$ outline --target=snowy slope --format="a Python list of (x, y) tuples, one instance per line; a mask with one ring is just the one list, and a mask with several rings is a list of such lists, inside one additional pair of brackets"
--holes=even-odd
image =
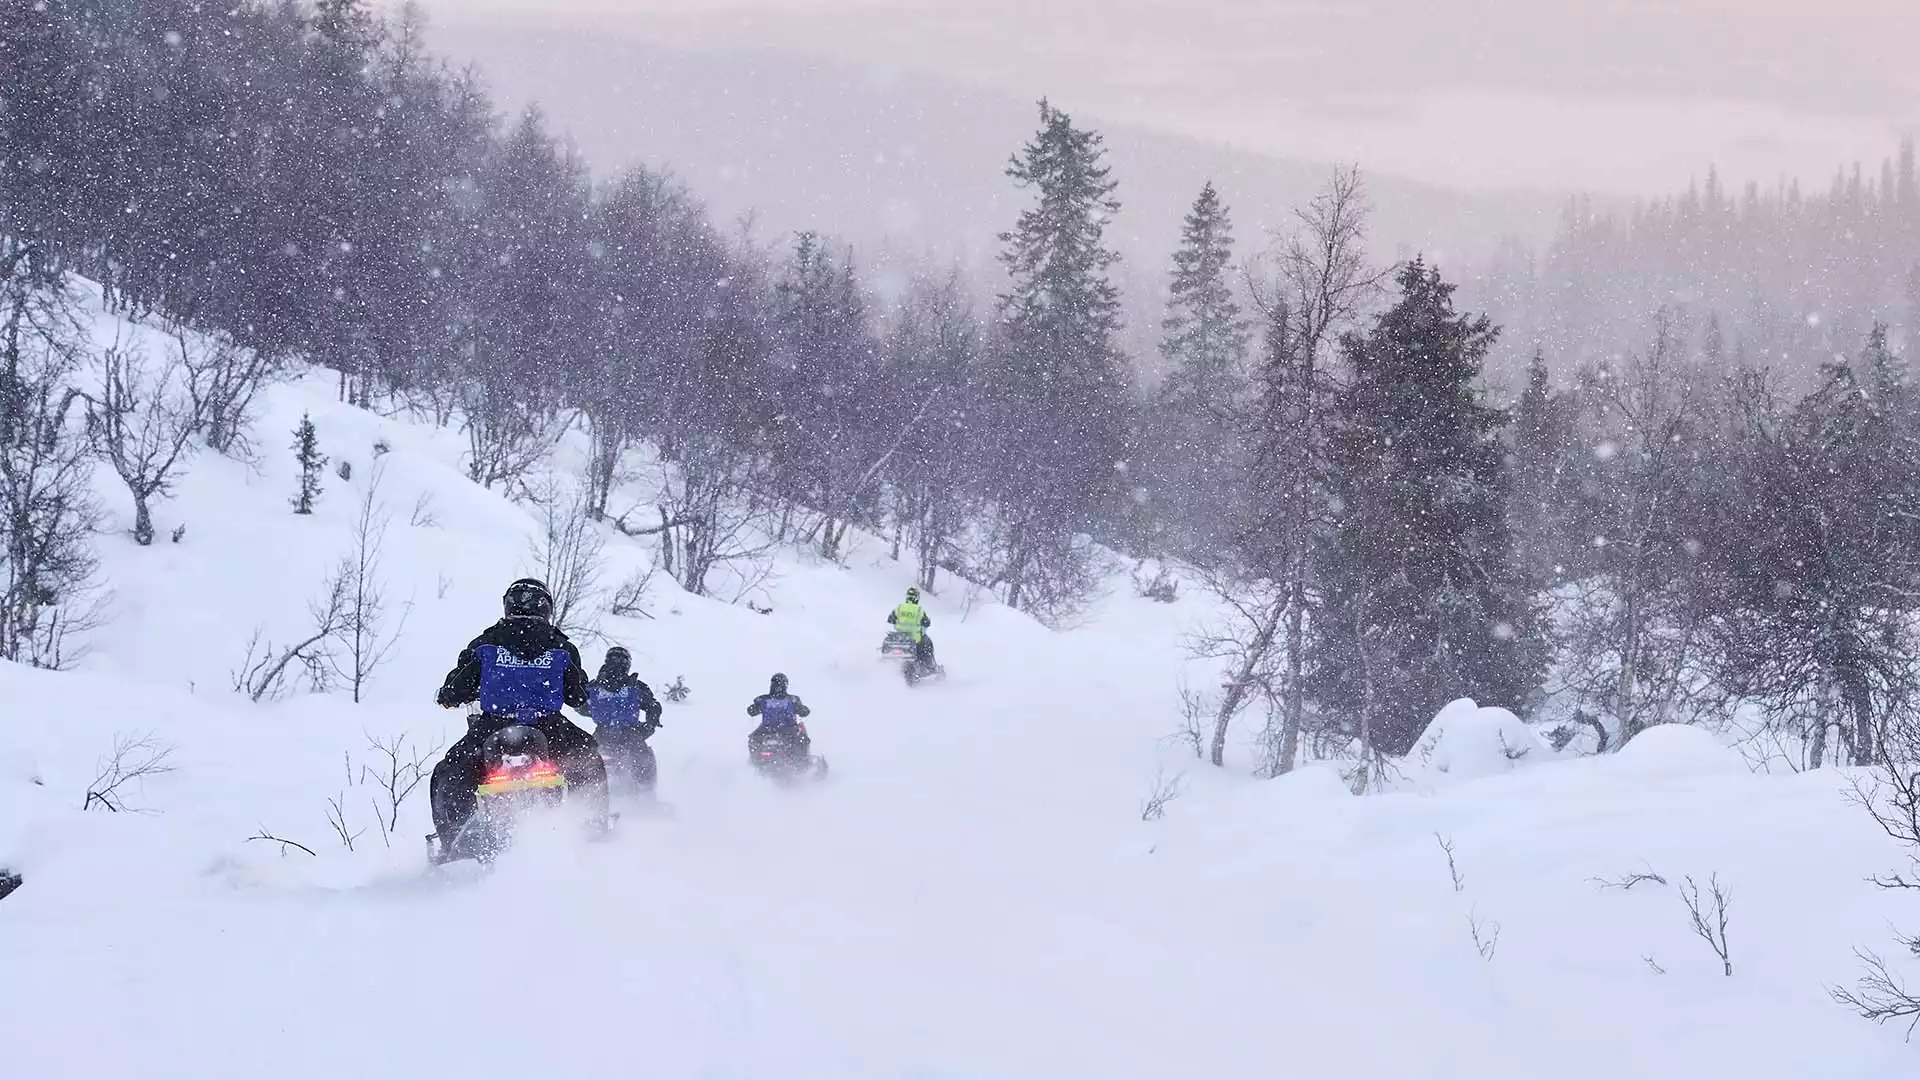
[[(164, 538), (150, 549), (102, 536), (113, 614), (80, 672), (53, 674), (0, 665), (0, 861), (28, 879), (0, 908), (0, 1033), (8, 1075), (60, 1077), (648, 1077), (699, 1078), (1532, 1077), (1890, 1078), (1916, 1075), (1920, 1050), (1830, 1004), (1826, 988), (1855, 976), (1854, 946), (1885, 947), (1888, 918), (1920, 922), (1864, 880), (1902, 857), (1826, 776), (1756, 777), (1698, 732), (1655, 731), (1615, 758), (1547, 763), (1461, 783), (1483, 763), (1462, 746), (1489, 714), (1461, 711), (1434, 753), (1461, 766), (1404, 794), (1355, 799), (1324, 769), (1266, 783), (1200, 769), (1173, 739), (1179, 637), (1202, 604), (1153, 605), (1118, 587), (1082, 629), (1060, 634), (954, 589), (929, 601), (950, 682), (909, 691), (873, 658), (886, 611), (910, 576), (870, 542), (839, 567), (791, 554), (766, 592), (772, 615), (689, 597), (657, 578), (653, 620), (602, 620), (656, 687), (682, 674), (693, 691), (655, 740), (671, 818), (629, 818), (605, 846), (558, 838), (517, 849), (489, 878), (438, 883), (423, 873), (424, 791), (406, 801), (389, 847), (375, 821), (376, 786), (355, 779), (372, 737), (442, 744), (460, 723), (428, 702), (456, 649), (494, 616), (504, 582), (529, 571), (533, 517), (461, 476), (458, 434), (341, 407), (320, 379), (274, 389), (261, 412), (256, 468), (204, 454), (158, 515)], [(393, 607), (412, 601), (399, 645), (359, 706), (336, 694), (253, 707), (227, 688), (256, 625), (278, 640), (302, 628), (306, 600), (347, 545), (378, 439), (389, 525), (383, 560)], [(758, 781), (741, 762), (745, 704), (775, 669), (791, 674), (834, 772), (824, 786), (786, 793)], [(174, 748), (173, 769), (130, 792), (133, 813), (81, 812), (83, 794), (116, 734), (145, 731)], [(294, 467), (282, 445), (303, 412), (313, 415), (324, 452), (354, 462), (352, 482), (333, 474), (314, 518), (289, 513)], [(1732, 978), (1692, 931), (1672, 885), (1715, 874), (1732, 889)], [(1186, 770), (1185, 787), (1160, 821), (1139, 820), (1154, 777)], [(651, 560), (646, 544), (617, 537), (609, 542), (609, 584)], [(1594, 882), (1651, 866), (1670, 881), (1621, 891)], [(333, 797), (360, 838), (349, 853), (326, 822)], [(249, 838), (263, 831), (308, 845), (316, 855)], [(1451, 844), (1463, 887), (1456, 891), (1439, 837)], [(425, 496), (438, 526), (409, 524)]]

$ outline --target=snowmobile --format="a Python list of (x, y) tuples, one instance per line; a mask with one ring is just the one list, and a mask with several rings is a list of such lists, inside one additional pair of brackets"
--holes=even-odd
[(750, 734), (748, 738), (749, 763), (761, 774), (782, 783), (791, 783), (823, 777), (828, 769), (826, 758), (810, 752), (809, 745), (798, 736), (804, 734), (804, 727), (797, 727), (794, 733), (776, 731)]
[(483, 747), (484, 774), (476, 790), (475, 809), (442, 853), (431, 853), (436, 864), (470, 858), (487, 865), (510, 846), (516, 827), (530, 813), (561, 806), (566, 799), (568, 784), (548, 746), (546, 736), (533, 727), (518, 724), (507, 726), (489, 736)]
[(912, 635), (895, 629), (887, 634), (880, 648), (880, 655), (883, 660), (899, 663), (903, 677), (910, 686), (928, 677), (944, 677), (945, 669), (937, 663), (922, 662), (919, 658), (917, 646)]
[(643, 737), (602, 737), (598, 741), (598, 751), (607, 773), (609, 793), (615, 798), (626, 797), (653, 798), (657, 780), (657, 761), (654, 752)]

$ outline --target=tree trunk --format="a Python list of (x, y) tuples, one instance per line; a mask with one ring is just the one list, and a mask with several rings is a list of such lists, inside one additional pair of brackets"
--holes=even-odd
[(153, 541), (155, 533), (147, 498), (136, 493), (134, 497), (136, 514), (132, 535), (139, 546), (150, 546)]
[(1852, 725), (1853, 766), (1870, 766), (1879, 763), (1878, 740), (1875, 728), (1871, 693), (1867, 678), (1857, 665), (1849, 663), (1841, 674), (1841, 691)]
[(1301, 732), (1304, 719), (1304, 636), (1305, 598), (1304, 582), (1297, 579), (1288, 602), (1286, 644), (1288, 655), (1288, 679), (1282, 724), (1281, 742), (1278, 759), (1272, 764), (1274, 776), (1289, 773), (1296, 767)]

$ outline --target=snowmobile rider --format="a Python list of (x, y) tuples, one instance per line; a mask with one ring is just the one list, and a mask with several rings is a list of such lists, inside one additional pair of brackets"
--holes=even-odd
[(476, 790), (484, 774), (483, 747), (488, 736), (512, 724), (525, 724), (543, 733), (569, 786), (568, 800), (585, 799), (596, 832), (607, 829), (609, 806), (606, 775), (594, 737), (561, 715), (563, 704), (583, 711), (589, 702), (588, 680), (577, 648), (551, 621), (554, 601), (544, 583), (527, 577), (511, 583), (503, 597), (503, 617), (471, 642), (462, 652), (437, 695), (437, 704), (450, 709), (478, 701), (482, 714), (470, 719), (468, 732), (452, 745), (431, 775), (430, 793), (434, 822), (444, 853), (475, 807)]
[(769, 692), (754, 699), (747, 709), (748, 716), (760, 718), (760, 723), (749, 736), (749, 747), (757, 747), (763, 739), (778, 736), (792, 737), (802, 750), (810, 747), (810, 738), (801, 720), (810, 715), (810, 709), (797, 697), (788, 692), (788, 679), (785, 674), (777, 673), (770, 678)]
[(935, 667), (933, 642), (925, 631), (932, 621), (920, 604), (920, 591), (912, 586), (906, 591), (905, 600), (888, 614), (887, 621), (897, 630), (908, 635), (914, 640), (916, 646), (915, 661), (924, 668), (930, 670)]
[(600, 747), (620, 760), (633, 762), (634, 776), (642, 788), (652, 789), (657, 772), (654, 754), (647, 741), (662, 725), (663, 707), (647, 684), (631, 673), (631, 656), (627, 648), (616, 646), (609, 649), (597, 676), (589, 685), (587, 708), (583, 710), (596, 724), (594, 735)]

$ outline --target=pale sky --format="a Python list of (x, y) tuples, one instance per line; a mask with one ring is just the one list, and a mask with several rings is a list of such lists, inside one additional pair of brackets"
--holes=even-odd
[(481, 18), (592, 26), (607, 34), (687, 47), (769, 48), (916, 71), (1028, 98), (1050, 95), (1075, 110), (1296, 158), (1349, 161), (1422, 179), (1469, 187), (1576, 187), (1615, 192), (1662, 192), (1681, 187), (1713, 161), (1734, 182), (1796, 174), (1818, 185), (1845, 161), (1875, 162), (1920, 125), (1920, 0), (426, 0), (427, 9), (443, 24)]

